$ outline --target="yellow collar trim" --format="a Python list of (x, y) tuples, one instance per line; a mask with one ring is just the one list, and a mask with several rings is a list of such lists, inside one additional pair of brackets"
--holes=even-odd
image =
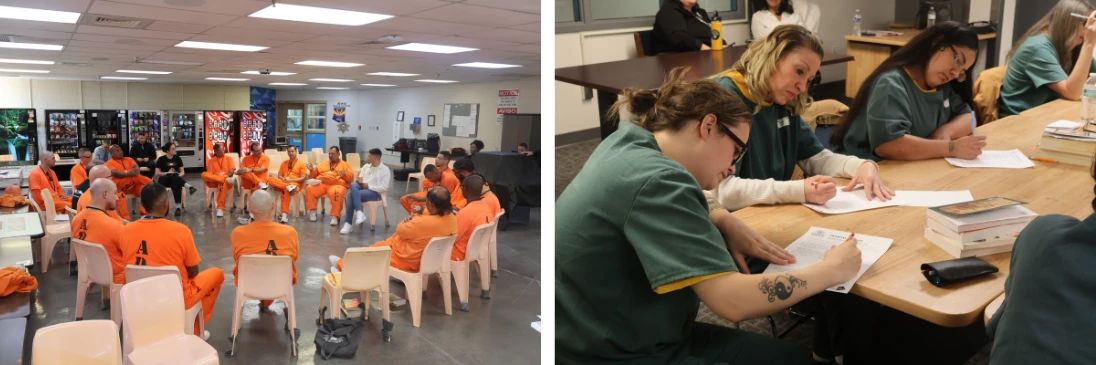
[(910, 78), (913, 83), (923, 92), (929, 93), (934, 92), (936, 92), (936, 88), (934, 88), (927, 90), (923, 88), (915, 81), (913, 76), (910, 72), (907, 67), (902, 67), (905, 72)]
[(763, 101), (759, 101), (754, 98), (751, 94), (745, 82), (744, 77), (740, 72), (736, 71), (730, 71), (725, 74), (732, 80), (738, 89), (742, 92), (743, 96), (755, 104), (759, 104), (766, 107), (772, 106), (772, 102)]

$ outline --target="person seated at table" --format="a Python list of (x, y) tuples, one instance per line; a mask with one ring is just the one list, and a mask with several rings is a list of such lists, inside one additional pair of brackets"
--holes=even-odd
[(709, 14), (697, 4), (697, 0), (666, 0), (657, 13), (652, 31), (651, 50), (644, 50), (647, 55), (654, 55), (659, 53), (680, 52), (688, 52), (704, 50), (711, 50), (712, 42), (712, 33)]
[(754, 0), (756, 10), (751, 21), (751, 32), (754, 39), (762, 39), (772, 32), (776, 26), (789, 24), (802, 26), (813, 33), (818, 33), (818, 26), (821, 13), (819, 5), (801, 0), (795, 0), (795, 8), (790, 0)]
[(71, 237), (89, 242), (102, 245), (108, 255), (111, 262), (114, 284), (125, 284), (125, 265), (121, 242), (124, 224), (107, 213), (117, 209), (118, 197), (115, 184), (107, 179), (97, 179), (91, 186), (89, 191), (84, 194), (91, 197), (87, 208), (76, 214), (71, 223)]
[(234, 175), (236, 171), (235, 161), (224, 154), (224, 146), (218, 143), (213, 146), (214, 155), (206, 159), (206, 171), (201, 174), (202, 179), (208, 188), (216, 188), (216, 217), (223, 217), (228, 196), (232, 191), (232, 187), (236, 182)]
[(847, 114), (831, 135), (831, 143), (837, 152), (877, 161), (885, 159), (906, 160), (919, 160), (947, 157), (973, 159), (980, 155), (986, 144), (986, 135), (972, 135), (972, 80), (968, 77), (978, 57), (978, 34), (956, 22), (943, 22), (927, 28), (892, 54), (866, 78)]
[(475, 140), (469, 144), (469, 156), (474, 156), (484, 148), (484, 143), (480, 140)]
[(101, 145), (96, 147), (93, 152), (93, 161), (98, 161), (102, 163), (105, 163), (110, 160), (111, 156), (109, 151), (111, 145), (109, 140), (103, 139), (105, 140), (101, 140)]
[[(381, 201), (389, 186), (392, 178), (390, 169), (381, 162), (382, 153), (380, 149), (375, 148), (368, 151), (366, 164), (362, 168), (356, 181), (351, 183), (347, 197), (348, 201), (346, 211), (348, 218), (352, 215), (355, 219), (352, 225), (349, 220), (343, 224), (339, 234), (349, 234), (352, 230), (354, 225), (365, 223), (366, 217), (362, 209), (362, 203), (374, 201)], [(374, 231), (375, 227), (371, 226), (370, 230)]]
[[(434, 186), (427, 191), (426, 209), (428, 213), (412, 215), (399, 224), (395, 233), (387, 239), (369, 247), (379, 247), (386, 246), (391, 247), (392, 251), (390, 262), (391, 267), (406, 271), (417, 272), (420, 268), (422, 254), (431, 239), (437, 237), (451, 236), (457, 234), (457, 220), (452, 211), (449, 193), (446, 189), (440, 186)], [(338, 272), (342, 270), (343, 260), (336, 256), (330, 256), (333, 265), (332, 272)]]
[(410, 215), (419, 214), (426, 204), (427, 199), (426, 192), (435, 186), (440, 186), (446, 189), (447, 192), (455, 191), (459, 185), (459, 182), (453, 174), (443, 174), (436, 165), (427, 165), (424, 169), (423, 191), (405, 195), (400, 199), (400, 203)]
[[(268, 186), (270, 161), (268, 157), (264, 155), (260, 142), (252, 142), (249, 146), (249, 154), (242, 159), (240, 168), (235, 172), (239, 176), (241, 181), (240, 188), (252, 192), (261, 189), (265, 190)], [(237, 220), (241, 224), (248, 224), (253, 218), (248, 214), (244, 214)]]
[[(39, 165), (28, 175), (28, 180), (31, 197), (42, 210), (51, 209), (59, 213), (64, 212), (64, 208), (72, 204), (72, 198), (64, 194), (58, 178), (56, 174), (52, 169), (56, 163), (56, 155), (49, 151), (43, 151), (40, 155)], [(44, 198), (42, 195), (44, 189), (49, 189), (53, 202), (53, 206), (49, 207), (45, 206)]]
[[(215, 266), (199, 272), (201, 258), (194, 242), (192, 231), (184, 224), (165, 219), (169, 211), (171, 195), (164, 186), (157, 183), (151, 183), (143, 187), (141, 193), (141, 204), (148, 214), (141, 218), (126, 225), (122, 232), (122, 248), (125, 263), (142, 266), (175, 266), (179, 271), (183, 289), (184, 307), (189, 308), (201, 301), (204, 315), (203, 321), (208, 324), (214, 312), (214, 306), (225, 278), (223, 271)], [(210, 332), (198, 333), (198, 323), (189, 323), (184, 325), (194, 325), (195, 333), (208, 339)]]
[(304, 161), (299, 161), (297, 147), (293, 145), (289, 145), (286, 149), (289, 159), (281, 164), (278, 171), (278, 177), (270, 178), (266, 181), (269, 185), (276, 193), (281, 194), (281, 223), (288, 223), (288, 215), (293, 195), (301, 191), (304, 181), (308, 180), (309, 172)]
[[(1096, 62), (1091, 56), (1096, 48), (1096, 8), (1087, 1), (1075, 0), (1062, 0), (1016, 41), (1007, 58), (1007, 68), (1003, 79), (997, 104), (999, 118), (1022, 113), (1027, 110), (1057, 99), (1080, 100), (1084, 86), (1091, 72), (1096, 72)], [(1089, 15), (1088, 21), (1073, 17), (1073, 13)]]
[(9, 208), (13, 208), (25, 206), (29, 204), (22, 194), (21, 188), (17, 185), (10, 185), (5, 189), (4, 193), (0, 198), (0, 207)]
[(346, 162), (341, 159), (341, 154), (338, 146), (332, 146), (328, 151), (329, 161), (313, 168), (309, 165), (305, 165), (311, 170), (311, 178), (320, 180), (320, 183), (306, 188), (306, 207), (309, 212), (310, 221), (317, 222), (317, 199), (325, 195), (329, 198), (331, 205), (331, 226), (337, 226), (341, 216), (345, 196), (350, 184), (354, 178), (352, 169)]
[[(108, 215), (124, 224), (130, 220), (130, 214), (126, 202), (124, 193), (119, 191), (115, 187), (115, 192), (118, 198), (113, 208), (106, 209)], [(83, 183), (88, 185), (82, 190), (86, 192), (95, 181), (102, 180), (110, 181), (113, 185), (110, 169), (104, 165), (100, 164), (91, 168), (89, 172), (89, 179)], [(91, 204), (91, 196), (84, 192), (76, 202), (73, 208), (78, 212), (84, 211)], [(93, 164), (98, 163), (98, 161), (94, 161)]]
[(147, 136), (143, 133), (136, 136), (136, 143), (131, 146), (129, 157), (133, 159), (139, 167), (147, 168), (147, 171), (141, 171), (140, 174), (151, 179), (155, 177), (156, 165), (156, 160), (157, 156), (156, 149), (152, 142), (148, 140)]
[(78, 151), (78, 155), (79, 159), (77, 164), (74, 165), (70, 170), (70, 181), (73, 187), (80, 186), (88, 177), (89, 166), (92, 161), (92, 152), (87, 148), (80, 148)]
[(777, 312), (857, 274), (862, 259), (853, 239), (826, 252), (821, 263), (790, 272), (747, 275), (732, 257), (738, 247), (726, 245), (718, 229), (709, 221), (704, 189), (713, 189), (723, 178), (736, 172), (735, 165), (756, 142), (751, 135), (751, 110), (738, 96), (712, 80), (684, 81), (685, 69), (673, 69), (662, 86), (656, 90), (627, 89), (609, 111), (614, 117), (626, 108), (633, 117), (598, 145), (581, 171), (556, 201), (556, 359), (558, 364), (815, 364), (807, 350), (793, 343), (737, 329), (695, 322), (700, 301), (720, 317), (736, 322)]
[[(292, 282), (295, 286), (298, 282), (296, 263), (299, 252), (298, 232), (291, 226), (275, 223), (276, 208), (274, 195), (266, 190), (252, 192), (247, 205), (248, 209), (254, 221), (247, 225), (237, 227), (231, 232), (230, 240), (234, 262), (233, 275), (238, 286), (238, 265), (241, 256), (255, 254), (282, 256), (289, 256), (293, 263)], [(263, 300), (259, 309), (264, 310), (271, 305), (273, 301)]]
[(455, 163), (453, 168), (459, 180), (463, 183), (463, 180), (473, 175), (478, 176), (484, 182), (481, 195), (483, 200), (488, 206), (493, 218), (501, 210), (501, 206), (497, 196), (492, 192), (489, 185), (484, 177), (476, 172), (474, 162), (469, 159), (460, 159)]
[(527, 156), (531, 156), (535, 153), (534, 152), (530, 150), (528, 150), (528, 145), (523, 142), (518, 144), (517, 151), (519, 153)]
[(188, 189), (189, 194), (193, 196), (198, 190), (183, 179), (185, 171), (182, 159), (177, 154), (175, 143), (169, 141), (160, 149), (165, 153), (155, 161), (157, 182), (171, 189), (175, 204), (174, 216), (181, 216), (182, 195), (183, 189)]
[[(986, 334), (993, 340), (989, 364), (1003, 365), (1048, 363), (1057, 364), (1089, 364), (1096, 355), (1096, 348), (1086, 345), (1096, 334), (1096, 324), (1089, 312), (1096, 304), (1089, 275), (1091, 263), (1096, 257), (1096, 246), (1092, 245), (1092, 237), (1096, 236), (1096, 214), (1092, 214), (1080, 220), (1068, 215), (1050, 214), (1037, 217), (1026, 226), (1016, 239), (1011, 255), (1008, 276), (1004, 285), (1004, 300), (986, 324)], [(1096, 170), (1089, 169), (1091, 175), (1096, 181)], [(1096, 198), (1090, 204), (1096, 210)]]
[(105, 164), (110, 170), (114, 181), (117, 186), (119, 191), (127, 195), (139, 195), (144, 186), (153, 182), (150, 178), (140, 174), (139, 166), (133, 158), (124, 157), (122, 149), (117, 145), (112, 145), (110, 151), (113, 158)]

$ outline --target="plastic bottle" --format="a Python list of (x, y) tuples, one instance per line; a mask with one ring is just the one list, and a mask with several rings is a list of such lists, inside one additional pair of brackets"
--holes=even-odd
[(1090, 73), (1089, 77), (1084, 86), (1082, 97), (1082, 105), (1080, 119), (1081, 122), (1086, 125), (1096, 123), (1096, 73)]
[(854, 23), (853, 28), (853, 34), (856, 36), (862, 36), (862, 30), (861, 25), (862, 21), (862, 17), (859, 9), (855, 9), (855, 14), (853, 20)]
[(723, 49), (723, 29), (721, 19), (717, 10), (711, 20), (712, 42), (711, 46), (712, 50), (719, 51)]
[(927, 14), (927, 20), (926, 27), (931, 27), (935, 25), (936, 17), (936, 13), (933, 6), (930, 6), (930, 8)]

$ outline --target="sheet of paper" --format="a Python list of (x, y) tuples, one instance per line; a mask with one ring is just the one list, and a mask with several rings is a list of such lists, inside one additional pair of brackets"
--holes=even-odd
[(861, 186), (849, 192), (842, 191), (838, 188), (837, 195), (824, 205), (820, 205), (804, 203), (804, 206), (823, 214), (843, 214), (866, 210), (896, 206), (932, 207), (964, 202), (974, 200), (969, 190), (959, 191), (895, 191), (894, 199), (884, 202), (877, 198), (868, 201)]
[[(796, 257), (796, 264), (780, 265), (770, 264), (763, 273), (778, 272), (789, 272), (810, 266), (821, 262), (826, 251), (836, 245), (840, 244), (849, 237), (849, 233), (825, 228), (811, 227), (806, 233), (786, 248), (787, 251)], [(857, 245), (861, 252), (862, 261), (860, 269), (856, 275), (845, 282), (826, 289), (828, 291), (843, 293), (848, 293), (856, 282), (889, 248), (894, 239), (866, 235), (856, 234)]]
[(1083, 125), (1081, 123), (1067, 120), (1059, 120), (1046, 126), (1046, 128), (1059, 128), (1074, 129), (1079, 128)]
[(62, 214), (60, 215), (56, 215), (54, 219), (55, 222), (66, 222), (70, 221), (69, 216), (66, 214)]
[(20, 172), (22, 172), (18, 169), (2, 169), (4, 170), (0, 170), (0, 178), (8, 179), (12, 178), (16, 178), (20, 177)]
[(1013, 169), (1034, 167), (1035, 165), (1031, 160), (1018, 149), (1010, 150), (994, 151), (984, 150), (982, 154), (973, 160), (967, 160), (956, 158), (945, 158), (947, 162), (954, 166), (968, 168), (1008, 168)]
[(538, 322), (532, 322), (530, 326), (538, 332), (542, 332), (541, 329), (541, 321), (536, 321)]

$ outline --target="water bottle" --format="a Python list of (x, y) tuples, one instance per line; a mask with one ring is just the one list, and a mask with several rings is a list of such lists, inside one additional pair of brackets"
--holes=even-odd
[(723, 29), (721, 19), (717, 10), (714, 16), (711, 20), (712, 44), (711, 46), (712, 50), (719, 51), (723, 49)]
[(930, 6), (930, 8), (927, 14), (927, 20), (926, 27), (931, 27), (935, 25), (936, 18), (936, 14), (933, 6)]
[(853, 21), (854, 21), (853, 32), (854, 36), (862, 36), (861, 22), (862, 24), (862, 17), (859, 9), (856, 9)]
[(1080, 119), (1081, 123), (1085, 125), (1096, 123), (1096, 73), (1090, 73), (1087, 81), (1086, 81), (1082, 95), (1082, 105)]

